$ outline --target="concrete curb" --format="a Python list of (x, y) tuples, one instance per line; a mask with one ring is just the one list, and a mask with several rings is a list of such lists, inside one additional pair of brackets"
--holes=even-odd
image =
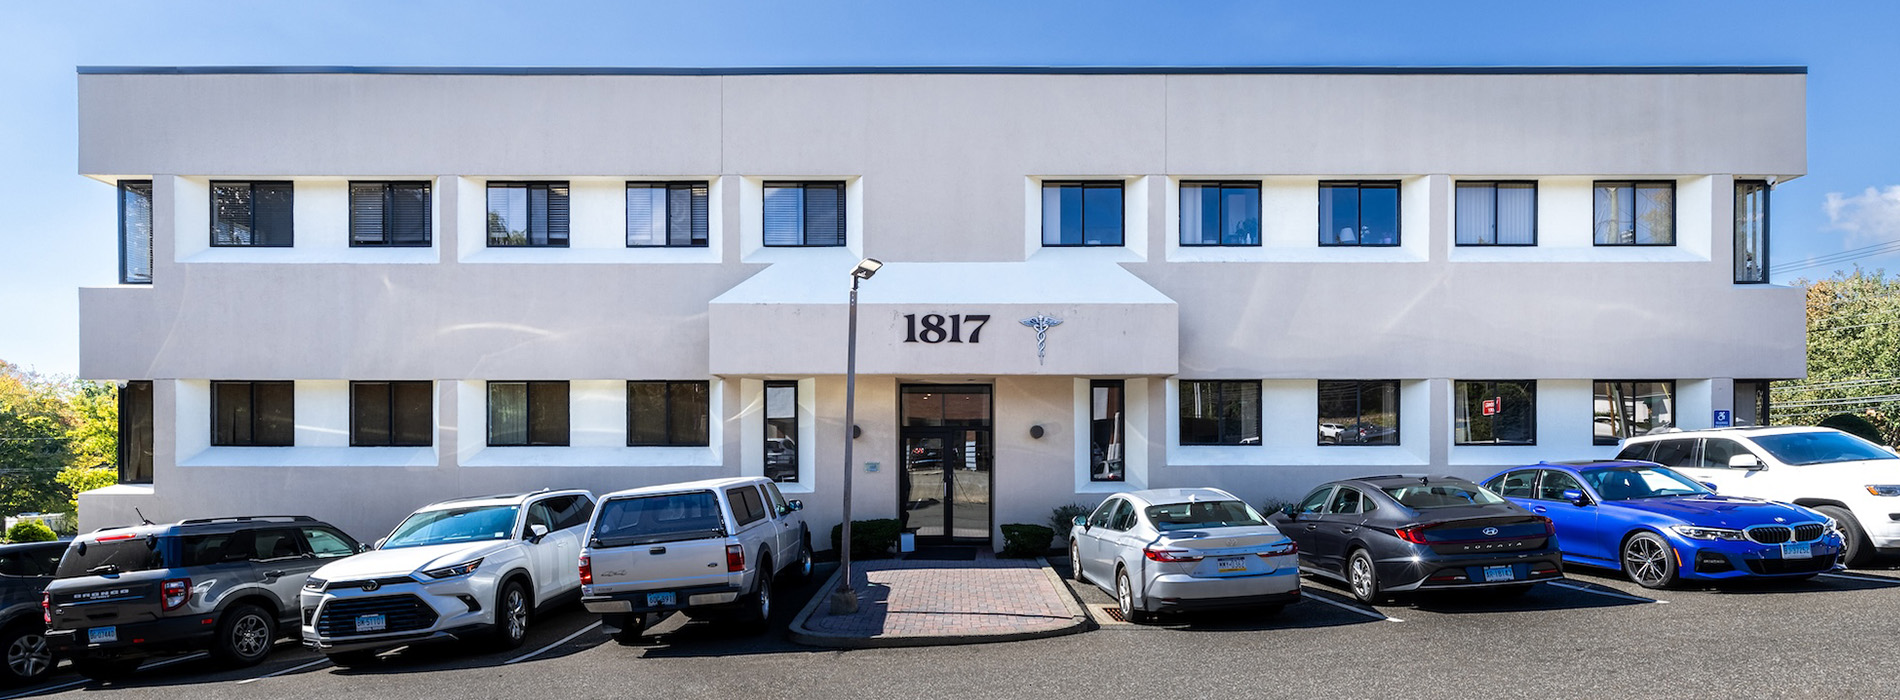
[(817, 631), (806, 626), (809, 619), (819, 610), (819, 606), (828, 604), (831, 591), (835, 590), (843, 570), (835, 571), (792, 622), (788, 631), (791, 641), (808, 646), (851, 649), (962, 645), (1039, 639), (1081, 633), (1094, 629), (1095, 625), (1044, 557), (1037, 557), (1046, 581), (1063, 602), (1070, 615), (1069, 621), (1013, 632), (976, 635), (858, 637)]

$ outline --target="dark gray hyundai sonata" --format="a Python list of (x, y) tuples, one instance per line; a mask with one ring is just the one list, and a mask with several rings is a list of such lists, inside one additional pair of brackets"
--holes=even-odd
[(1447, 476), (1380, 476), (1336, 481), (1320, 486), (1295, 505), (1269, 516), (1272, 523), (1298, 545), (1301, 570), (1345, 582), (1356, 598), (1369, 603), (1382, 602), (1389, 594), (1425, 590), (1491, 588), (1505, 594), (1523, 593), (1535, 582), (1562, 579), (1561, 556), (1550, 519), (1533, 514), (1469, 481)]

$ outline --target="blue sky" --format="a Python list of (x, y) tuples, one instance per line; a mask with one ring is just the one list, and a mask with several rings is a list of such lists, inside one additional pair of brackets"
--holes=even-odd
[[(91, 0), (84, 2), (14, 2), (0, 9), (0, 222), (0, 358), (44, 372), (78, 371), (77, 287), (114, 284), (117, 270), (112, 188), (76, 175), (75, 65), (811, 66), (820, 65), (1808, 65), (1809, 175), (1778, 187), (1773, 200), (1773, 253), (1776, 266), (1900, 239), (1900, 140), (1897, 136), (1900, 2), (1670, 2), (1257, 2), (1044, 2), (968, 0), (953, 3), (851, 2), (532, 3), (528, 2), (126, 2)], [(1854, 262), (1900, 271), (1900, 250)], [(1833, 266), (1775, 276), (1825, 275)]]

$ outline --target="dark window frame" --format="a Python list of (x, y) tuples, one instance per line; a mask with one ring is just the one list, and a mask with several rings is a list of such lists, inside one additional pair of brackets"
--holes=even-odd
[[(1667, 394), (1670, 401), (1671, 428), (1678, 412), (1677, 404), (1680, 399), (1677, 381), (1672, 379), (1610, 379), (1608, 380), (1592, 380), (1592, 432), (1593, 444), (1597, 446), (1615, 446), (1636, 435), (1626, 435), (1606, 439), (1595, 436), (1595, 401), (1598, 396), (1597, 391), (1598, 385), (1607, 384), (1625, 384), (1633, 386), (1640, 383), (1665, 384), (1669, 387)], [(1618, 432), (1622, 432), (1622, 427), (1618, 426)]]
[[(627, 181), (623, 210), (630, 201), (634, 191), (660, 189), (669, 193), (665, 199), (667, 210), (665, 217), (669, 224), (668, 229), (662, 236), (664, 242), (657, 244), (636, 244), (632, 242), (632, 220), (626, 222), (626, 248), (707, 248), (710, 244), (710, 181)], [(671, 242), (671, 193), (675, 188), (688, 190), (689, 204), (687, 244), (675, 244)]]
[[(1677, 182), (1673, 180), (1598, 180), (1592, 182), (1591, 193), (1593, 206), (1591, 224), (1593, 247), (1626, 248), (1656, 248), (1677, 247), (1680, 239), (1680, 213), (1681, 209)], [(1604, 243), (1597, 240), (1596, 223), (1599, 217), (1596, 207), (1597, 191), (1604, 187), (1629, 187), (1632, 191), (1632, 206), (1634, 206), (1636, 191), (1645, 186), (1656, 186), (1667, 185), (1670, 192), (1670, 204), (1671, 240), (1667, 243)], [(1631, 211), (1632, 223), (1637, 212)]]
[[(484, 382), (485, 419), (486, 423), (485, 444), (489, 447), (567, 447), (572, 442), (571, 385), (567, 380), (499, 380)], [(503, 384), (522, 384), (525, 388), (524, 420), (525, 424), (524, 441), (520, 443), (494, 443), (494, 406), (492, 386)], [(558, 442), (538, 442), (534, 440), (534, 393), (536, 386), (561, 385), (568, 397), (568, 418), (563, 433), (564, 439)]]
[[(1749, 280), (1741, 279), (1741, 266), (1735, 261), (1731, 261), (1735, 274), (1734, 284), (1771, 284), (1771, 230), (1772, 194), (1773, 186), (1766, 180), (1755, 179), (1751, 180), (1735, 180), (1734, 204), (1737, 210), (1742, 207), (1743, 187), (1759, 187), (1761, 199), (1760, 227), (1761, 231), (1759, 268), (1761, 272), (1761, 278), (1757, 280)], [(1734, 253), (1739, 260), (1741, 239), (1737, 230), (1736, 237), (1732, 244), (1735, 248)], [(1735, 223), (1740, 224), (1740, 216)]]
[[(210, 433), (212, 446), (225, 447), (290, 447), (295, 445), (295, 387), (293, 381), (274, 380), (270, 381), (220, 380), (211, 382), (211, 419)], [(291, 425), (289, 441), (280, 444), (260, 442), (258, 436), (258, 417), (262, 413), (259, 409), (258, 387), (268, 385), (288, 386), (291, 390), (290, 397), (290, 408), (285, 414)], [(249, 397), (250, 442), (220, 442), (218, 436), (218, 426), (221, 404), (218, 397), (220, 385), (246, 384)]]
[[(1392, 447), (1402, 445), (1402, 435), (1399, 428), (1402, 424), (1402, 384), (1400, 380), (1318, 380), (1319, 385), (1330, 383), (1354, 383), (1355, 417), (1355, 425), (1365, 423), (1364, 414), (1364, 394), (1368, 384), (1391, 385), (1394, 400), (1392, 434), (1395, 438), (1389, 443), (1351, 443), (1341, 442), (1327, 443), (1323, 441), (1323, 436), (1316, 435), (1317, 444), (1321, 446), (1336, 447)], [(1318, 393), (1323, 397), (1323, 390)]]
[[(349, 382), (350, 418), (349, 438), (351, 447), (429, 447), (434, 445), (435, 418), (434, 382), (427, 380), (397, 380), (395, 381), (353, 381)], [(397, 441), (396, 417), (398, 413), (396, 385), (426, 385), (429, 389), (429, 441), (420, 443)], [(389, 421), (386, 431), (389, 436), (389, 443), (361, 443), (358, 438), (359, 417), (357, 409), (357, 388), (362, 385), (372, 385), (381, 384), (387, 387), (387, 406)]]
[[(1453, 379), (1452, 383), (1453, 405), (1452, 416), (1453, 446), (1490, 447), (1533, 447), (1537, 445), (1538, 431), (1537, 413), (1538, 409), (1538, 380), (1495, 379), (1485, 380), (1463, 380)], [(1528, 384), (1528, 393), (1531, 402), (1529, 427), (1530, 433), (1528, 442), (1498, 442), (1495, 438), (1495, 424), (1493, 428), (1494, 439), (1490, 442), (1470, 442), (1460, 441), (1457, 436), (1457, 410), (1463, 396), (1458, 390), (1459, 384), (1475, 383), (1496, 385), (1504, 383), (1519, 384)], [(1468, 422), (1472, 416), (1466, 416)], [(1496, 394), (1495, 390), (1488, 393)]]
[[(760, 412), (762, 427), (762, 463), (771, 450), (771, 440), (770, 431), (763, 429), (768, 427), (771, 421), (791, 420), (791, 428), (787, 437), (793, 444), (792, 454), (793, 466), (790, 481), (772, 480), (781, 483), (802, 483), (802, 473), (806, 465), (799, 454), (800, 443), (798, 435), (802, 427), (801, 423), (799, 401), (799, 382), (795, 380), (769, 380), (764, 382), (761, 396), (762, 405)], [(792, 392), (792, 414), (789, 419), (770, 417), (769, 406), (770, 391), (775, 388), (790, 388)]]
[[(295, 245), (295, 182), (290, 180), (213, 180), (208, 185), (209, 213), (209, 245), (214, 248), (289, 248)], [(284, 233), (284, 243), (219, 243), (217, 239), (218, 209), (218, 188), (244, 186), (250, 190), (247, 228), (255, 239), (258, 235), (256, 221), (258, 185), (281, 185), (289, 193), (287, 203), (292, 213), (290, 230)]]
[[(630, 447), (704, 447), (710, 445), (710, 415), (712, 398), (710, 380), (628, 380), (625, 388), (627, 401), (626, 418), (626, 444)], [(664, 442), (641, 442), (635, 440), (634, 389), (636, 385), (663, 385), (663, 391), (661, 416), (664, 424), (662, 430), (666, 437)], [(673, 423), (673, 406), (675, 399), (675, 389), (683, 385), (697, 385), (701, 388), (706, 411), (701, 414), (703, 441), (677, 441)]]
[[(1258, 181), (1205, 180), (1201, 181), (1181, 181), (1177, 188), (1177, 242), (1180, 248), (1258, 248), (1264, 245), (1264, 203), (1261, 198), (1262, 183)], [(1190, 243), (1186, 242), (1187, 224), (1184, 190), (1189, 187), (1213, 187), (1223, 191), (1216, 197), (1222, 208), (1216, 217), (1225, 222), (1226, 203), (1224, 191), (1228, 189), (1252, 189), (1255, 193), (1255, 201), (1258, 208), (1255, 212), (1256, 229), (1253, 243), (1226, 243), (1226, 231), (1224, 227), (1221, 232), (1221, 241), (1216, 243)]]
[[(526, 248), (530, 249), (549, 248), (569, 248), (571, 240), (571, 186), (569, 181), (550, 180), (546, 181), (487, 181), (484, 187), (484, 240), (487, 248)], [(547, 191), (547, 212), (540, 224), (549, 242), (544, 244), (532, 244), (535, 223), (532, 204), (527, 208), (528, 243), (497, 243), (492, 231), (488, 230), (487, 217), (492, 205), (492, 197), (495, 190), (522, 188), (527, 192), (531, 204), (533, 190)], [(559, 188), (560, 207), (564, 213), (560, 229), (559, 243), (554, 243), (553, 218), (552, 212), (555, 208), (555, 188)]]
[[(1258, 447), (1264, 445), (1265, 426), (1264, 413), (1264, 386), (1260, 380), (1200, 380), (1184, 379), (1178, 381), (1177, 391), (1176, 424), (1176, 443), (1182, 446), (1249, 447)], [(1256, 442), (1250, 443), (1244, 442), (1245, 437), (1240, 437), (1234, 442), (1227, 441), (1223, 430), (1217, 428), (1217, 436), (1215, 442), (1188, 442), (1183, 431), (1184, 417), (1180, 397), (1185, 393), (1188, 384), (1215, 384), (1222, 385), (1216, 395), (1225, 400), (1229, 385), (1252, 385), (1256, 392), (1256, 404), (1254, 408), (1254, 416), (1260, 435), (1256, 436)]]
[(117, 184), (117, 193), (119, 260), (119, 279), (121, 284), (151, 284), (154, 271), (155, 257), (153, 246), (155, 235), (155, 220), (147, 220), (145, 234), (146, 240), (144, 269), (145, 275), (142, 279), (131, 277), (127, 246), (127, 221), (126, 200), (128, 192), (140, 192), (146, 198), (146, 211), (149, 218), (156, 219), (153, 180), (120, 180)]
[[(425, 180), (366, 180), (349, 182), (347, 188), (350, 201), (349, 246), (353, 248), (427, 248), (433, 246), (433, 212), (434, 204), (432, 182)], [(420, 188), (424, 199), (422, 222), (423, 240), (419, 242), (392, 242), (391, 231), (394, 227), (396, 190)], [(382, 192), (382, 220), (378, 234), (382, 242), (360, 242), (355, 226), (354, 213), (357, 187), (381, 186)]]
[[(154, 419), (153, 382), (149, 380), (126, 381), (124, 387), (118, 388), (117, 403), (118, 431), (117, 460), (118, 483), (133, 484), (149, 484), (153, 482)], [(142, 429), (137, 416), (128, 414), (134, 410), (143, 410)], [(128, 467), (134, 468), (134, 472), (128, 476)]]
[(1361, 192), (1357, 199), (1358, 204), (1355, 214), (1355, 221), (1363, 222), (1363, 192), (1367, 189), (1391, 189), (1394, 193), (1394, 237), (1392, 243), (1367, 244), (1356, 234), (1356, 243), (1327, 243), (1325, 239), (1327, 231), (1322, 229), (1317, 232), (1318, 247), (1361, 248), (1392, 248), (1401, 247), (1403, 243), (1403, 205), (1402, 180), (1323, 180), (1318, 183), (1318, 208), (1319, 220), (1324, 220), (1327, 207), (1327, 202), (1324, 194), (1327, 188), (1352, 188)]
[[(1092, 483), (1121, 483), (1127, 481), (1127, 436), (1126, 425), (1127, 399), (1126, 379), (1094, 379), (1089, 382), (1090, 428), (1090, 457), (1088, 470), (1089, 478)], [(1112, 419), (1114, 423), (1112, 434), (1120, 437), (1120, 443), (1107, 443), (1121, 447), (1119, 478), (1109, 478), (1096, 474), (1097, 463), (1094, 451), (1094, 423), (1098, 420), (1111, 420), (1098, 418), (1094, 414), (1094, 394), (1097, 388), (1109, 388), (1116, 391), (1116, 402), (1118, 410)], [(1107, 455), (1105, 449), (1102, 458), (1102, 463), (1107, 464)]]
[[(1540, 193), (1538, 182), (1534, 180), (1472, 180), (1454, 182), (1452, 201), (1454, 205), (1454, 212), (1452, 224), (1452, 238), (1455, 247), (1497, 248), (1506, 247), (1517, 247), (1526, 248), (1539, 246), (1540, 234), (1538, 219), (1541, 203)], [(1527, 243), (1467, 243), (1459, 242), (1455, 210), (1458, 189), (1467, 186), (1488, 186), (1493, 189), (1492, 208), (1492, 239), (1497, 240), (1497, 230), (1498, 208), (1496, 193), (1499, 186), (1523, 186), (1527, 184), (1532, 192), (1531, 222), (1531, 241)]]
[[(1078, 187), (1083, 191), (1084, 203), (1078, 214), (1081, 218), (1080, 228), (1085, 232), (1083, 242), (1070, 244), (1048, 242), (1048, 232), (1045, 227), (1039, 231), (1039, 240), (1043, 248), (1119, 248), (1127, 246), (1128, 233), (1127, 220), (1127, 182), (1123, 180), (1050, 180), (1041, 182), (1041, 191), (1046, 192), (1049, 188)], [(1119, 241), (1113, 244), (1102, 243), (1092, 244), (1086, 241), (1087, 220), (1086, 215), (1086, 190), (1091, 189), (1111, 189), (1120, 190), (1122, 197), (1122, 205), (1118, 210), (1118, 223)], [(1039, 219), (1046, 226), (1046, 211)], [(1045, 195), (1039, 202), (1047, 200)]]
[[(761, 186), (761, 246), (771, 248), (828, 248), (845, 247), (850, 243), (848, 205), (848, 195), (849, 183), (844, 180), (792, 180), (763, 182)], [(796, 189), (800, 191), (801, 202), (805, 201), (811, 189), (835, 189), (837, 193), (837, 209), (838, 217), (837, 238), (835, 243), (812, 243), (809, 209), (801, 206), (801, 219), (799, 223), (799, 244), (770, 243), (764, 235), (766, 213), (764, 207), (765, 191), (775, 189)]]

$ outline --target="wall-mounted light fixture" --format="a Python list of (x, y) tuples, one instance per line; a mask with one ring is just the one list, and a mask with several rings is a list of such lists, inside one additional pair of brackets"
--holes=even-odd
[(863, 432), (860, 426), (852, 425), (852, 436), (854, 440), (861, 437)]
[(1029, 431), (1031, 437), (1035, 439), (1041, 439), (1045, 434), (1045, 430), (1041, 425), (1037, 424), (1038, 425), (1032, 425)]

